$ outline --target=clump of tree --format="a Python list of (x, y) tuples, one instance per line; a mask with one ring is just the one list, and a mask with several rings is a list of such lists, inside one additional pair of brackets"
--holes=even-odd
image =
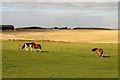
[(19, 29), (46, 29), (41, 27), (36, 27), (32, 26), (34, 27), (28, 27), (16, 28)]
[(4, 30), (2, 31), (9, 30), (14, 30), (14, 26), (12, 25), (0, 25), (0, 30)]
[(53, 29), (60, 29), (57, 27), (52, 27), (54, 28), (50, 28)]
[(56, 29), (65, 30), (69, 30), (71, 28), (65, 27), (59, 27), (61, 28), (57, 27), (53, 27), (52, 29)]
[(60, 27), (62, 28), (58, 28), (61, 29), (68, 29), (68, 27)]

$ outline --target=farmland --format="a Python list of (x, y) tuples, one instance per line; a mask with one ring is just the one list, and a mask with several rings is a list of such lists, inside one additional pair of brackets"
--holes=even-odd
[[(95, 32), (97, 31), (84, 31), (84, 30), (80, 32), (78, 31), (57, 31), (37, 32), (10, 32), (12, 33), (7, 32), (3, 32), (2, 51), (2, 71), (3, 69), (2, 77), (5, 78), (117, 78), (118, 76), (118, 54), (117, 35), (117, 31), (104, 31), (104, 29), (101, 33), (99, 30), (96, 34)], [(8, 40), (9, 39), (16, 39), (21, 38), (22, 40), (24, 36), (24, 39), (36, 39), (34, 40), (40, 39), (44, 39), (55, 40), (56, 42), (42, 42), (37, 41), (36, 43), (38, 43), (42, 45), (42, 51), (41, 53), (37, 52), (24, 51), (20, 50), (18, 45), (23, 46), (21, 45), (27, 41), (22, 41), (14, 40), (16, 41)], [(99, 47), (104, 49), (104, 56), (109, 56), (111, 57), (101, 58), (97, 58), (96, 55), (91, 53), (91, 49), (95, 47)], [(57, 42), (57, 40), (60, 41), (65, 41), (63, 42)], [(100, 36), (100, 34), (102, 38), (99, 38), (98, 35)], [(29, 33), (29, 35), (28, 35), (24, 33)], [(77, 34), (74, 36), (72, 35)], [(89, 35), (89, 36), (86, 35), (90, 34)]]
[(2, 33), (2, 39), (6, 40), (11, 39), (16, 39), (31, 40), (48, 40), (59, 41), (72, 42), (76, 42), (91, 43), (117, 43), (118, 41), (118, 30), (24, 30), (20, 31), (10, 31), (6, 32), (6, 31)]

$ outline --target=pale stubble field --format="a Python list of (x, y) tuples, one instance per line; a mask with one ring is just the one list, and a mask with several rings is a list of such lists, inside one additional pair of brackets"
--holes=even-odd
[(10, 32), (12, 31), (4, 32), (2, 34), (2, 39), (21, 39), (25, 40), (23, 39), (28, 40), (48, 40), (59, 41), (74, 42), (85, 42), (90, 43), (88, 42), (93, 43), (117, 43), (118, 41), (118, 30), (45, 30), (47, 31), (43, 30), (44, 31), (40, 30), (33, 30), (27, 31), (23, 30), (25, 31), (14, 31)]

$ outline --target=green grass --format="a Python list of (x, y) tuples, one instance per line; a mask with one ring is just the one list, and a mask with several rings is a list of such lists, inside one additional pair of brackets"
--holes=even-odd
[[(39, 43), (42, 45), (42, 53), (34, 52), (28, 52), (19, 50), (19, 44), (23, 45), (22, 44), (25, 42), (13, 41), (2, 41), (2, 71), (3, 69), (2, 77), (5, 78), (51, 78), (49, 77), (56, 78), (117, 78), (118, 76), (118, 48), (117, 44), (102, 44), (104, 43), (99, 44), (81, 43), (67, 43), (49, 42), (36, 42)], [(95, 47), (98, 47), (103, 48), (105, 53), (104, 55), (107, 56), (112, 56), (109, 58), (97, 58), (96, 55), (91, 53), (91, 49)]]

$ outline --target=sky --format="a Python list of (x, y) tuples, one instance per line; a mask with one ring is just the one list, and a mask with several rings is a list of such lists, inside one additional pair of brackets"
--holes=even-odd
[(100, 27), (117, 29), (118, 27), (118, 4), (117, 0), (112, 0), (115, 2), (108, 2), (108, 0), (104, 0), (106, 2), (97, 2), (97, 0), (92, 2), (89, 2), (86, 0), (83, 2), (79, 2), (79, 0), (77, 0), (73, 2), (71, 0), (61, 1), (60, 3), (60, 0), (58, 2), (53, 0), (50, 2), (49, 2), (46, 0), (37, 0), (39, 1), (27, 0), (2, 0), (2, 5), (0, 5), (0, 14), (2, 17), (2, 19), (0, 21), (2, 20), (2, 24), (12, 24), (16, 27), (34, 26), (50, 27), (59, 26), (57, 27), (67, 26), (72, 28), (75, 27), (79, 26), (88, 27)]

